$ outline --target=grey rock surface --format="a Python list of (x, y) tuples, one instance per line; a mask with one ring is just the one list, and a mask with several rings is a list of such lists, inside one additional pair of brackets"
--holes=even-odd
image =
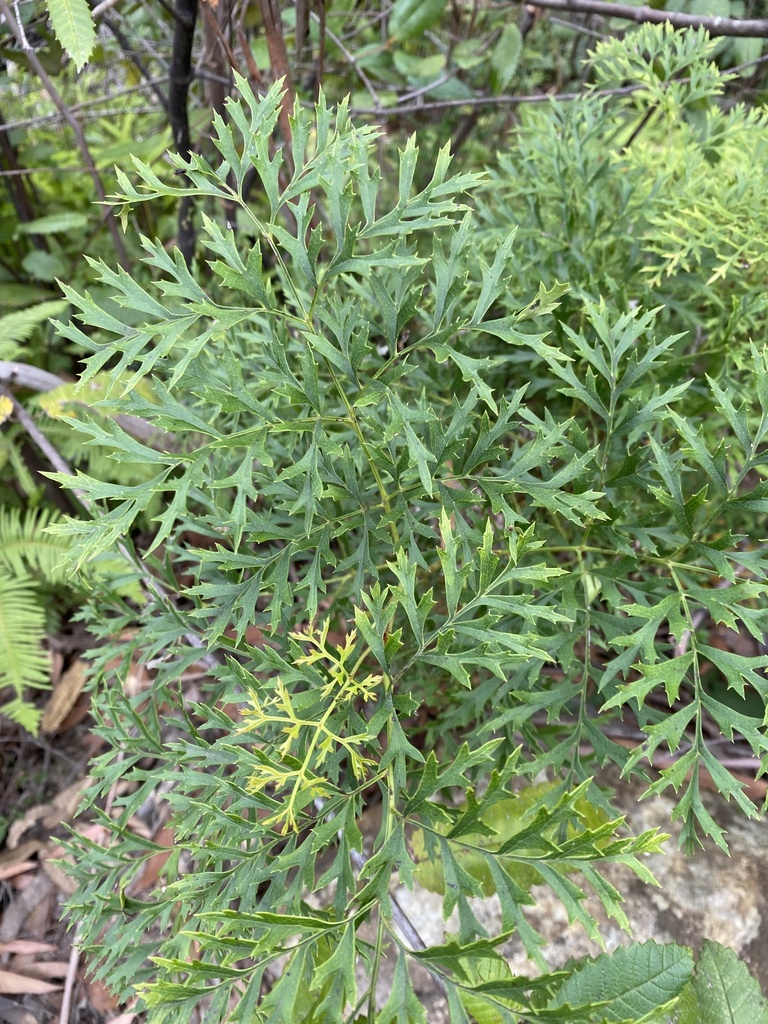
[[(643, 883), (623, 866), (609, 866), (603, 874), (625, 897), (624, 907), (635, 939), (685, 944), (697, 951), (705, 939), (715, 940), (737, 951), (768, 995), (768, 821), (747, 819), (716, 794), (703, 794), (705, 805), (720, 826), (726, 829), (730, 856), (709, 841), (691, 858), (676, 845), (681, 825), (671, 820), (675, 802), (666, 794), (639, 800), (644, 788), (612, 777), (600, 781), (614, 789), (614, 805), (626, 817), (628, 829), (633, 835), (653, 827), (672, 834), (663, 854), (647, 856), (646, 863), (660, 883), (658, 888)], [(525, 910), (527, 918), (548, 941), (543, 953), (550, 967), (562, 966), (570, 958), (601, 953), (600, 947), (587, 937), (580, 925), (570, 926), (564, 909), (545, 886), (535, 889), (536, 906)], [(401, 884), (395, 895), (428, 946), (442, 942), (445, 930), (456, 930), (455, 925), (441, 921), (441, 897), (422, 890), (412, 892)], [(430, 1023), (439, 1024), (446, 1020), (444, 1003), (429, 976), (414, 979)], [(609, 952), (630, 939), (605, 913), (596, 896), (588, 906), (599, 923)], [(491, 935), (502, 931), (496, 898), (475, 902), (476, 913)], [(515, 937), (503, 949), (515, 974), (537, 973)]]
[[(698, 950), (704, 939), (712, 939), (737, 951), (768, 992), (768, 824), (761, 820), (749, 821), (717, 795), (704, 795), (705, 803), (717, 822), (727, 831), (730, 856), (709, 841), (690, 858), (676, 845), (681, 825), (671, 820), (675, 801), (666, 794), (641, 800), (642, 787), (622, 782), (614, 783), (614, 804), (626, 816), (628, 829), (634, 834), (655, 827), (672, 834), (663, 854), (647, 856), (646, 863), (660, 883), (659, 889), (645, 884), (622, 866), (609, 866), (603, 873), (625, 896), (624, 906), (636, 939), (682, 943)], [(600, 951), (579, 928), (569, 928), (563, 909), (545, 889), (536, 893), (540, 901), (528, 918), (550, 940), (544, 954), (551, 965), (556, 967), (572, 956), (594, 955)], [(592, 899), (590, 907), (599, 922), (609, 950), (628, 940), (624, 932), (606, 917), (597, 899)], [(515, 969), (522, 969), (525, 961), (521, 949), (509, 949)]]

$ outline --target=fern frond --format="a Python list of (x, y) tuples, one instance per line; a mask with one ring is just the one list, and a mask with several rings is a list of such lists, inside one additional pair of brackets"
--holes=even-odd
[(66, 302), (59, 300), (53, 300), (40, 303), (22, 310), (12, 312), (0, 317), (0, 360), (13, 360), (18, 356), (20, 344), (28, 340), (38, 326), (46, 322), (52, 317), (59, 315), (66, 309)]
[(0, 705), (0, 710), (27, 728), (35, 729), (36, 717), (34, 711), (24, 700), (24, 692), (27, 687), (45, 688), (50, 676), (50, 668), (48, 656), (42, 646), (45, 636), (43, 609), (38, 602), (33, 580), (26, 576), (12, 576), (0, 569), (0, 688), (11, 687), (16, 697), (4, 705)]
[(31, 572), (37, 574), (49, 583), (63, 583), (67, 577), (62, 564), (69, 550), (66, 541), (45, 532), (46, 528), (59, 517), (56, 513), (46, 509), (31, 509), (23, 516), (21, 509), (0, 509), (0, 567), (4, 567), (11, 575), (21, 578)]
[(16, 697), (5, 703), (0, 703), (0, 714), (13, 721), (32, 734), (37, 733), (42, 715), (42, 711), (19, 697)]

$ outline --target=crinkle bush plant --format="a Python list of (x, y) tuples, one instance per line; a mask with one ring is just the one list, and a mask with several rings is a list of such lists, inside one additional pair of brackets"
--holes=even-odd
[[(515, 311), (498, 315), (512, 272), (514, 238), (503, 239), (477, 281), (476, 221), (467, 197), (481, 176), (450, 173), (445, 149), (427, 186), (414, 190), (417, 150), (412, 139), (403, 150), (394, 198), (375, 171), (375, 130), (354, 128), (344, 108), (294, 112), (291, 168), (269, 144), (281, 101), (278, 87), (258, 100), (240, 79), (240, 97), (216, 123), (218, 166), (196, 155), (168, 185), (137, 161), (135, 183), (121, 175), (123, 211), (154, 197), (190, 196), (200, 205), (208, 262), (195, 273), (158, 241), (143, 240), (156, 283), (145, 290), (122, 271), (92, 264), (130, 323), (66, 287), (80, 324), (59, 325), (62, 335), (88, 351), (82, 384), (107, 366), (118, 381), (110, 406), (153, 423), (169, 442), (153, 448), (128, 435), (115, 420), (87, 421), (77, 429), (120, 461), (152, 466), (149, 480), (123, 487), (82, 472), (72, 481), (96, 510), (91, 520), (63, 523), (79, 564), (121, 541), (147, 597), (142, 609), (94, 590), (88, 618), (96, 635), (94, 709), (106, 747), (93, 766), (92, 808), (109, 839), (72, 839), (77, 886), (69, 911), (102, 976), (126, 997), (137, 994), (151, 1024), (191, 1020), (320, 1024), (425, 1022), (408, 970), (416, 962), (430, 972), (454, 1022), (711, 1021), (737, 995), (753, 1021), (767, 1019), (754, 983), (732, 952), (705, 946), (695, 974), (690, 949), (644, 943), (549, 972), (525, 910), (545, 883), (591, 936), (600, 940), (588, 892), (626, 929), (620, 894), (601, 872), (618, 863), (650, 883), (643, 855), (661, 849), (664, 835), (628, 836), (593, 777), (609, 761), (648, 782), (643, 764), (663, 744), (679, 755), (647, 790), (675, 789), (686, 844), (703, 832), (725, 845), (700, 796), (699, 767), (751, 817), (756, 810), (710, 749), (702, 726), (706, 715), (766, 756), (764, 719), (738, 707), (747, 690), (766, 700), (765, 657), (748, 657), (709, 646), (703, 617), (761, 637), (767, 625), (764, 549), (741, 536), (744, 520), (768, 507), (763, 454), (768, 430), (768, 365), (757, 347), (746, 373), (708, 382), (720, 442), (684, 414), (688, 378), (660, 386), (675, 338), (656, 333), (654, 312), (615, 313), (605, 303), (585, 301), (583, 330), (562, 326), (563, 345), (552, 345), (536, 319), (554, 313), (564, 285), (533, 291)], [(426, 949), (390, 894), (396, 880), (443, 893), (444, 943)], [(160, 792), (175, 841), (151, 892), (140, 882), (146, 861), (167, 851), (134, 826)], [(556, 416), (528, 401), (525, 375), (502, 387), (522, 353), (538, 362), (539, 391), (568, 397), (569, 414)], [(516, 933), (540, 974), (513, 977), (499, 949)], [(644, 738), (631, 750), (607, 738), (604, 723), (629, 714)], [(268, 209), (260, 218), (242, 199), (243, 178), (253, 167), (260, 176)], [(475, 899), (498, 896), (502, 932), (488, 936)], [(151, 540), (131, 527), (159, 494), (165, 502)], [(732, 690), (728, 703), (707, 690), (704, 666), (716, 666)], [(151, 688), (135, 694), (124, 681), (136, 661), (151, 668)], [(184, 671), (203, 665), (198, 702), (185, 697)], [(213, 214), (222, 199), (238, 208), (238, 224), (224, 229)], [(376, 989), (385, 953), (395, 965), (388, 993)], [(99, 808), (110, 790), (115, 797), (111, 815)], [(137, 386), (151, 374), (151, 398)]]

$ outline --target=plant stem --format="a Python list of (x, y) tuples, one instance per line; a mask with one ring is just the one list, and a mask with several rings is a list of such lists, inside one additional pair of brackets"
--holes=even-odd
[[(188, 93), (192, 77), (192, 50), (198, 10), (197, 0), (176, 0), (172, 52), (169, 79), (169, 87), (167, 108), (175, 146), (180, 157), (188, 164), (191, 154), (191, 143), (188, 112)], [(194, 255), (196, 235), (193, 218), (194, 208), (192, 196), (181, 196), (177, 218), (177, 244), (187, 265), (191, 266)], [(189, 179), (185, 177), (185, 183), (189, 186)]]
[[(82, 127), (59, 93), (34, 50), (24, 46), (25, 40), (21, 29), (5, 0), (0, 0), (0, 11), (13, 36), (25, 52), (26, 58), (35, 71), (54, 104), (74, 133), (76, 141), (86, 167), (92, 179), (100, 201), (106, 205), (108, 201), (101, 179), (85, 139)], [(130, 271), (130, 261), (121, 235), (111, 209), (109, 209), (106, 220), (119, 260), (125, 270)]]
[(703, 28), (713, 36), (731, 36), (753, 38), (768, 38), (768, 19), (737, 19), (715, 16), (695, 15), (646, 7), (632, 7), (628, 5), (600, 0), (530, 0), (530, 6), (565, 11), (597, 14), (609, 18), (617, 18), (642, 23), (647, 22), (657, 24), (667, 23), (676, 28)]

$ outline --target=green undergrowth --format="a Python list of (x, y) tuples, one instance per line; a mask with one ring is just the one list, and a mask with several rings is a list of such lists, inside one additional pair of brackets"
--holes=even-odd
[[(145, 475), (128, 486), (92, 470), (53, 478), (83, 494), (95, 513), (55, 524), (79, 567), (124, 545), (124, 570), (143, 591), (143, 605), (94, 584), (86, 616), (95, 637), (93, 709), (106, 747), (93, 766), (92, 813), (111, 837), (104, 845), (73, 837), (76, 888), (69, 909), (102, 979), (144, 1009), (151, 1024), (189, 1020), (396, 1024), (426, 1020), (408, 969), (418, 962), (431, 974), (454, 1022), (760, 1022), (768, 1015), (755, 983), (733, 953), (709, 943), (696, 961), (684, 946), (639, 943), (550, 971), (525, 910), (545, 883), (590, 936), (601, 941), (587, 894), (627, 930), (620, 894), (603, 872), (617, 864), (651, 884), (645, 855), (662, 850), (665, 836), (653, 831), (630, 836), (594, 777), (607, 764), (674, 798), (683, 844), (727, 841), (701, 796), (701, 770), (750, 818), (758, 810), (710, 746), (711, 725), (766, 757), (766, 553), (753, 524), (767, 510), (768, 360), (748, 333), (727, 353), (716, 305), (665, 303), (663, 284), (695, 275), (702, 296), (735, 267), (717, 245), (670, 265), (648, 203), (645, 234), (594, 235), (595, 268), (568, 288), (589, 207), (556, 228), (567, 234), (535, 260), (536, 222), (491, 238), (485, 175), (451, 172), (447, 148), (419, 190), (415, 140), (403, 147), (396, 185), (379, 181), (375, 130), (353, 126), (344, 107), (293, 111), (292, 170), (269, 144), (281, 104), (278, 87), (259, 99), (238, 79), (239, 97), (215, 123), (218, 163), (196, 156), (163, 181), (141, 161), (120, 182), (123, 219), (146, 201), (192, 196), (198, 207), (207, 270), (194, 272), (159, 240), (142, 240), (152, 286), (95, 261), (92, 279), (114, 297), (108, 310), (87, 292), (63, 288), (76, 316), (59, 333), (87, 353), (80, 386), (112, 374), (108, 417), (80, 415), (71, 423), (82, 443)], [(671, 152), (692, 145), (681, 73), (714, 102), (719, 86), (703, 40), (651, 29), (597, 53), (595, 74), (633, 76), (672, 121)], [(442, 893), (445, 942), (423, 949), (397, 925), (390, 892), (395, 879)], [(140, 885), (145, 863), (165, 850), (136, 829), (134, 819), (160, 785), (175, 843), (151, 892)], [(604, 109), (591, 100), (550, 115), (605, 132), (632, 131), (632, 97)], [(531, 957), (533, 978), (514, 977), (500, 951), (515, 934)], [(511, 221), (535, 198), (517, 182), (498, 192)], [(127, 671), (137, 662), (151, 667), (151, 687), (137, 694), (123, 688)], [(488, 935), (476, 899), (497, 896), (501, 932)], [(246, 204), (242, 184), (252, 167), (262, 180), (265, 210)], [(632, 748), (615, 742), (606, 729), (620, 717), (633, 723), (640, 737)], [(394, 984), (383, 1000), (376, 995), (384, 955), (395, 958)], [(620, 279), (629, 251), (641, 266), (642, 294)], [(126, 430), (119, 416), (136, 416), (157, 430), (147, 441)], [(207, 672), (195, 703), (185, 696), (185, 671)], [(701, 366), (689, 324), (694, 306), (706, 337)], [(360, 831), (365, 807), (381, 809), (374, 835)], [(676, 755), (660, 774), (648, 769), (657, 750)], [(220, 202), (237, 209), (237, 225), (221, 226)], [(742, 643), (713, 645), (713, 623)], [(603, 146), (606, 176), (624, 174)], [(669, 180), (702, 196), (677, 168)], [(550, 195), (542, 190), (540, 223), (551, 217)], [(99, 803), (117, 793), (110, 816)]]

